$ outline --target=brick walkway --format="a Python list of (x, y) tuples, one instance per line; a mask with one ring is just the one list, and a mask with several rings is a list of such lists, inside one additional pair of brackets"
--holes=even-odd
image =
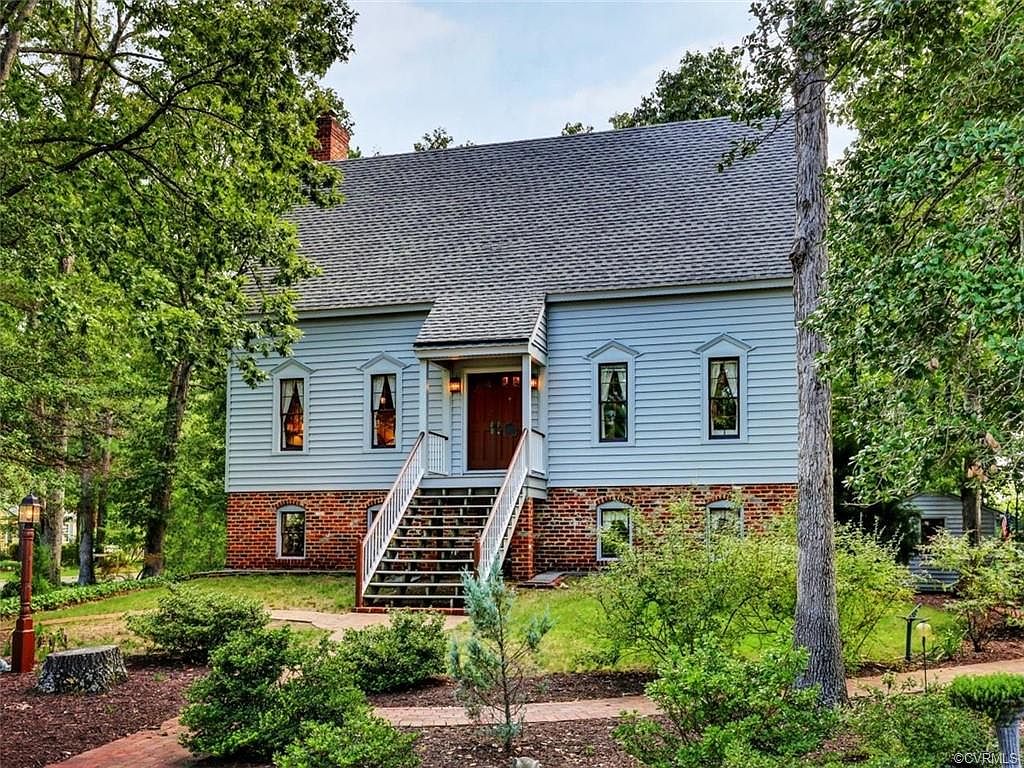
[[(348, 629), (358, 629), (385, 624), (389, 622), (388, 614), (378, 613), (360, 613), (352, 612), (340, 614), (298, 610), (271, 610), (271, 618), (276, 621), (291, 623), (309, 624), (317, 628), (329, 631), (333, 640), (338, 640)], [(466, 616), (445, 616), (444, 629), (449, 630), (468, 620)]]
[[(185, 749), (178, 744), (177, 738), (182, 729), (176, 718), (166, 722), (159, 728), (136, 733), (48, 767), (58, 768), (190, 768), (194, 765)], [(607, 718), (616, 716), (624, 711), (636, 711), (642, 714), (654, 714), (657, 710), (653, 703), (644, 696), (625, 696), (616, 698), (527, 704), (526, 722), (552, 722)], [(377, 708), (377, 714), (395, 724), (412, 727), (463, 726), (472, 724), (462, 709), (454, 707), (409, 707)], [(987, 674), (998, 671), (1024, 674), (1024, 659), (1012, 660), (929, 670), (929, 684), (950, 682), (955, 676)], [(863, 695), (868, 688), (883, 688), (881, 676), (851, 679), (848, 684), (851, 695)], [(922, 672), (896, 674), (897, 688), (906, 680), (921, 686)], [(339, 632), (354, 625), (346, 626), (325, 626), (321, 628)], [(301, 612), (273, 612), (278, 620), (303, 621), (276, 615)]]

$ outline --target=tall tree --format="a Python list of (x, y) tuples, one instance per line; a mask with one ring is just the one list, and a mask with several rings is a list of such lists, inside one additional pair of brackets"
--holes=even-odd
[(953, 0), (939, 4), (914, 4), (903, 12), (900, 24), (880, 24), (861, 54), (874, 62), (867, 75), (837, 77), (836, 88), (844, 96), (841, 113), (859, 132), (835, 185), (836, 219), (831, 238), (836, 258), (820, 324), (831, 340), (827, 361), (842, 395), (837, 404), (845, 430), (865, 445), (855, 458), (854, 487), (866, 501), (901, 495), (930, 486), (961, 490), (965, 530), (979, 531), (982, 498), (991, 478), (1020, 471), (1024, 430), (1024, 273), (1024, 185), (1020, 172), (1024, 154), (1024, 5), (1017, 0)]
[[(828, 706), (846, 700), (846, 689), (838, 616), (835, 559), (831, 390), (818, 365), (824, 346), (822, 337), (808, 322), (817, 309), (826, 284), (828, 257), (826, 245), (827, 211), (825, 191), (827, 164), (826, 86), (829, 60), (837, 29), (843, 26), (823, 0), (768, 0), (753, 7), (759, 25), (745, 42), (752, 64), (743, 110), (749, 122), (770, 121), (771, 130), (794, 130), (796, 147), (795, 236), (791, 254), (796, 332), (796, 362), (798, 407), (797, 598), (794, 628), (795, 642), (808, 651), (808, 666), (801, 683), (819, 686), (821, 701)], [(792, 109), (783, 113), (779, 105), (789, 103)]]
[(608, 119), (612, 127), (618, 129), (671, 122), (724, 116), (736, 113), (741, 107), (745, 81), (739, 51), (718, 47), (706, 52), (686, 52), (675, 71), (662, 70), (652, 93), (643, 97), (640, 104), (630, 112), (617, 113)]
[[(119, 290), (115, 303), (123, 309), (134, 339), (143, 340), (145, 352), (136, 367), (163, 379), (164, 409), (156, 436), (149, 502), (145, 511), (147, 575), (161, 572), (180, 434), (195, 373), (222, 369), (231, 350), (250, 381), (260, 375), (252, 356), (273, 348), (284, 351), (295, 336), (292, 285), (312, 271), (298, 252), (293, 229), (282, 216), (303, 201), (334, 202), (338, 173), (308, 157), (318, 113), (342, 105), (317, 82), (331, 64), (348, 56), (353, 14), (343, 0), (249, 0), (228, 4), (197, 0), (117, 0), (113, 2), (55, 0), (40, 5), (9, 3), (0, 19), (5, 49), (14, 51), (0, 88), (0, 141), (5, 147), (5, 162), (0, 171), (0, 257), (23, 275), (55, 253), (76, 253), (75, 272), (96, 277)], [(11, 319), (30, 311), (12, 298)]]

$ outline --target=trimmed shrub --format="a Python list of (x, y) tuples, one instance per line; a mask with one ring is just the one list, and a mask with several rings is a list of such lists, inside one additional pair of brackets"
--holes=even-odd
[(988, 726), (983, 718), (955, 706), (947, 692), (941, 689), (933, 689), (925, 693), (885, 693), (877, 690), (870, 696), (852, 703), (846, 714), (846, 728), (857, 738), (860, 761), (869, 768), (946, 768), (958, 754), (982, 754), (991, 751), (993, 746)]
[[(34, 592), (32, 597), (33, 609), (37, 611), (55, 610), (69, 606), (101, 599), (112, 596), (167, 585), (167, 580), (156, 577), (144, 579), (104, 582), (93, 585), (69, 587), (57, 589), (38, 595)], [(19, 597), (0, 599), (0, 618), (9, 618), (17, 616), (19, 609)]]
[(339, 647), (339, 656), (350, 665), (355, 685), (365, 692), (372, 693), (400, 690), (411, 687), (444, 672), (447, 647), (447, 641), (443, 630), (444, 618), (441, 614), (409, 611), (395, 611), (390, 614), (390, 625), (347, 631)]
[(948, 690), (950, 700), (957, 706), (985, 715), (997, 725), (1005, 725), (1020, 717), (1024, 709), (1024, 675), (1005, 673), (995, 673), (981, 676), (964, 676), (954, 679)]
[(647, 686), (646, 692), (658, 705), (671, 725), (665, 726), (659, 718), (628, 716), (613, 734), (626, 751), (643, 764), (660, 768), (699, 768), (732, 765), (794, 765), (801, 757), (819, 748), (837, 723), (834, 711), (820, 708), (816, 688), (797, 689), (794, 684), (806, 666), (806, 653), (776, 646), (755, 661), (721, 650), (711, 638), (697, 643), (690, 653), (673, 652), (669, 662), (659, 669), (659, 678)]
[(200, 590), (190, 587), (172, 587), (171, 593), (159, 600), (156, 611), (127, 618), (129, 629), (170, 654), (192, 660), (205, 661), (213, 649), (220, 645), (234, 632), (255, 630), (267, 626), (269, 615), (260, 602), (254, 599)]
[(274, 757), (274, 765), (278, 768), (415, 768), (421, 763), (411, 747), (417, 739), (415, 735), (400, 733), (378, 717), (369, 716), (344, 728), (329, 724), (307, 722), (301, 725), (299, 737)]
[(212, 652), (210, 674), (192, 685), (187, 694), (188, 703), (180, 718), (189, 731), (181, 741), (193, 751), (219, 757), (230, 757), (267, 761), (296, 739), (298, 724), (317, 723), (336, 727), (352, 734), (360, 734), (376, 743), (388, 743), (394, 747), (389, 753), (390, 765), (403, 765), (401, 754), (411, 754), (411, 740), (404, 738), (389, 725), (373, 718), (364, 695), (353, 685), (348, 664), (337, 655), (337, 644), (326, 640), (312, 648), (300, 645), (289, 630), (260, 628), (250, 632), (237, 632)]

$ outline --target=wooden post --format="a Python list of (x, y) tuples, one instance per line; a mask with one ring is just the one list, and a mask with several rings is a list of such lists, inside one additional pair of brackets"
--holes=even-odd
[(363, 565), (363, 548), (364, 540), (357, 545), (355, 572), (355, 588), (356, 592), (355, 599), (355, 605), (358, 609), (363, 607), (363, 585), (362, 581)]
[(522, 355), (521, 374), (521, 381), (523, 430), (528, 432), (532, 426), (532, 367), (531, 356), (527, 354)]
[(425, 434), (429, 431), (428, 414), (429, 390), (429, 361), (421, 359), (420, 364), (419, 391), (419, 416), (420, 424), (419, 431)]
[(35, 636), (32, 617), (31, 598), (34, 538), (34, 529), (31, 523), (21, 524), (20, 549), (21, 559), (20, 612), (16, 622), (12, 643), (12, 670), (16, 673), (25, 673), (33, 671), (35, 657)]

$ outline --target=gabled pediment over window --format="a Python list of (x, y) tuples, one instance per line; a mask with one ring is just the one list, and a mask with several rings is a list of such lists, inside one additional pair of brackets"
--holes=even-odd
[(361, 365), (359, 369), (365, 372), (372, 372), (380, 370), (402, 370), (412, 363), (406, 363), (387, 353), (380, 353)]

